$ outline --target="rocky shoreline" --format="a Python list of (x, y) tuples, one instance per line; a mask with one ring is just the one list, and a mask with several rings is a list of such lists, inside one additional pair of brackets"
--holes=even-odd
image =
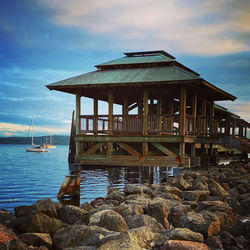
[(101, 197), (89, 202), (83, 203), (80, 208), (69, 205), (64, 206), (49, 199), (43, 199), (30, 206), (20, 206), (15, 208), (15, 214), (5, 209), (0, 210), (0, 249), (35, 249), (39, 250), (54, 249), (78, 249), (82, 250), (107, 249), (113, 250), (120, 249), (150, 249), (155, 250), (182, 249), (186, 250), (225, 249), (231, 250), (242, 249), (249, 249), (250, 243), (250, 164), (236, 163), (226, 166), (211, 166), (200, 168), (185, 169), (179, 176), (166, 179), (162, 184), (145, 184), (141, 185), (127, 184), (123, 191), (114, 188), (110, 188), (106, 197)]

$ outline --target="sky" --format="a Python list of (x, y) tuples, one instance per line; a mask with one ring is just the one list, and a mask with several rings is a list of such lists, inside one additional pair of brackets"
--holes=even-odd
[[(48, 90), (45, 85), (60, 80), (95, 70), (94, 66), (123, 56), (123, 52), (154, 50), (164, 50), (176, 57), (178, 61), (199, 73), (201, 77), (220, 88), (236, 96), (238, 100), (218, 103), (250, 122), (250, 0), (245, 0), (104, 0), (0, 0), (1, 5), (0, 12), (0, 136), (26, 136), (31, 118), (34, 117), (34, 129), (36, 135), (62, 134), (69, 134), (72, 112), (75, 105), (74, 95)], [(92, 110), (90, 100), (84, 100), (83, 110), (85, 114), (91, 114)]]

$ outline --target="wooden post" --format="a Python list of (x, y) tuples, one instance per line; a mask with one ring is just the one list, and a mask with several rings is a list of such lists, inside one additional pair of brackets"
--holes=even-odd
[(138, 97), (138, 115), (141, 116), (143, 115), (143, 99), (141, 93)]
[(123, 105), (122, 109), (123, 121), (123, 130), (127, 132), (128, 126), (128, 119), (127, 121), (128, 117), (127, 118), (128, 114), (128, 99), (126, 94), (123, 98)]
[[(109, 90), (108, 95), (108, 105), (109, 109), (108, 118), (108, 132), (109, 136), (113, 135), (113, 102), (114, 98), (113, 91), (111, 90)], [(113, 144), (112, 142), (108, 142), (107, 144), (108, 148), (108, 152), (107, 152), (110, 157), (112, 154), (113, 148)]]
[(162, 99), (160, 96), (157, 101), (157, 107), (158, 123), (158, 128), (159, 134), (161, 133), (162, 129), (162, 121), (161, 117), (162, 113)]
[(196, 127), (197, 125), (197, 91), (195, 88), (192, 98), (192, 109), (193, 125), (193, 134), (196, 135), (197, 135)]
[[(81, 121), (80, 117), (81, 113), (81, 97), (79, 92), (77, 92), (76, 95), (76, 135), (79, 135), (81, 130)], [(78, 142), (76, 142), (76, 155), (79, 155), (80, 153), (80, 143)]]
[(227, 117), (225, 123), (226, 123), (225, 126), (225, 133), (226, 135), (230, 135), (231, 121), (231, 117)]
[(168, 130), (172, 131), (169, 133), (172, 134), (173, 134), (173, 130), (174, 114), (174, 97), (171, 95), (169, 95), (169, 98), (167, 104), (167, 113), (171, 116), (169, 117)]
[(243, 127), (240, 123), (239, 126), (239, 137), (243, 137)]
[(207, 101), (205, 95), (202, 99), (202, 112), (201, 117), (202, 115), (201, 124), (201, 134), (204, 135), (206, 134), (207, 128), (207, 121), (206, 123), (207, 116), (206, 118), (207, 114)]
[(195, 162), (195, 143), (191, 143), (191, 165), (194, 166)]
[[(179, 114), (180, 112), (179, 129), (179, 133), (181, 136), (185, 136), (186, 128), (186, 88), (184, 87), (181, 88), (180, 99), (180, 109)], [(179, 153), (180, 157), (183, 157), (185, 154), (185, 143), (183, 142), (181, 142), (179, 146)]]
[[(148, 93), (148, 89), (149, 88), (145, 87), (143, 93), (143, 106), (144, 110), (143, 115), (143, 134), (145, 137), (148, 133), (148, 99), (149, 95)], [(142, 144), (143, 148), (143, 156), (147, 156), (148, 154), (148, 144), (147, 142), (143, 142)]]
[(234, 137), (235, 133), (236, 123), (234, 120), (232, 123), (232, 134)]
[(211, 100), (210, 107), (210, 112), (209, 127), (209, 134), (212, 135), (216, 132), (214, 130), (215, 126), (214, 113), (214, 102), (215, 101)]
[(97, 135), (98, 133), (98, 99), (96, 98), (94, 98), (94, 122), (93, 120), (94, 124), (93, 122), (94, 135)]

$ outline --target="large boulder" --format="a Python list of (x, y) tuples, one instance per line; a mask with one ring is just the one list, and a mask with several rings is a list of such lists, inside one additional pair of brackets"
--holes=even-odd
[(179, 222), (179, 218), (188, 212), (192, 210), (191, 209), (190, 205), (177, 205), (179, 206), (174, 206), (176, 207), (171, 208), (169, 217), (169, 221), (174, 225), (172, 226), (177, 226)]
[(152, 217), (154, 218), (166, 228), (168, 229), (169, 227), (168, 217), (170, 210), (166, 205), (167, 204), (156, 202), (158, 203), (152, 203), (148, 205), (148, 207), (147, 214)]
[(160, 197), (155, 197), (149, 204), (158, 202), (163, 203), (170, 209), (179, 205), (181, 205), (181, 202), (180, 202), (176, 200), (164, 199)]
[(79, 207), (82, 209), (83, 209), (88, 212), (95, 207), (93, 207), (93, 206), (88, 203), (90, 202), (85, 202)]
[(198, 202), (204, 200), (208, 197), (210, 193), (209, 191), (199, 190), (196, 190), (192, 191), (183, 191), (181, 195), (181, 198), (184, 200), (193, 201)]
[(151, 232), (153, 232), (153, 233), (165, 231), (165, 229), (161, 223), (160, 223), (154, 218), (150, 216), (142, 214), (135, 214), (137, 215), (129, 216), (125, 217), (125, 219), (130, 230), (131, 229), (145, 226), (149, 228), (150, 228)]
[(122, 203), (124, 200), (124, 195), (119, 191), (114, 191), (112, 192), (107, 195), (107, 199), (110, 200), (116, 200), (120, 203)]
[(211, 195), (222, 197), (230, 196), (229, 195), (229, 194), (219, 183), (212, 179), (210, 179), (208, 183), (209, 185), (209, 189), (211, 193)]
[(183, 174), (181, 174), (177, 176), (173, 179), (173, 184), (172, 182), (173, 186), (174, 186), (180, 189), (181, 190), (187, 190), (191, 187), (191, 183), (190, 183), (184, 179)]
[(5, 226), (2, 224), (0, 224), (0, 249), (6, 250), (11, 249), (26, 250), (27, 248), (27, 247), (23, 242), (18, 239), (14, 232), (13, 232)]
[(16, 218), (13, 213), (5, 209), (1, 209), (0, 212), (0, 224), (2, 224), (6, 226), (8, 228), (13, 228), (15, 223)]
[(202, 201), (200, 202), (199, 203), (199, 210), (203, 210), (218, 211), (224, 212), (229, 215), (233, 214), (232, 213), (232, 209), (228, 204), (228, 203), (220, 201)]
[(143, 192), (143, 187), (142, 185), (132, 184), (127, 184), (124, 189), (124, 194), (127, 196), (133, 194), (142, 194)]
[(175, 229), (170, 231), (169, 235), (169, 239), (172, 240), (185, 240), (190, 241), (203, 242), (204, 240), (202, 234), (195, 232), (194, 232), (187, 228), (175, 228)]
[(57, 231), (54, 235), (53, 239), (53, 243), (57, 250), (58, 249), (64, 249), (70, 247), (80, 246), (91, 237), (96, 234), (101, 234), (104, 236), (106, 236), (112, 233), (112, 232), (104, 228), (99, 227), (95, 226), (77, 225), (68, 226)]
[(26, 233), (19, 235), (19, 237), (18, 238), (27, 245), (30, 246), (36, 246), (34, 247), (44, 246), (49, 247), (47, 248), (52, 249), (52, 240), (50, 236), (50, 234), (42, 233)]
[(126, 231), (129, 229), (127, 224), (123, 217), (118, 213), (114, 211), (110, 210), (111, 211), (106, 211), (103, 213), (102, 213), (99, 225), (111, 231), (115, 231), (119, 232)]
[(62, 221), (54, 218), (50, 218), (50, 217), (44, 214), (40, 213), (35, 213), (37, 214), (32, 214), (26, 217), (21, 217), (17, 218), (15, 226), (18, 232), (23, 233), (53, 233), (60, 229), (63, 225)]
[(49, 217), (53, 217), (57, 218), (58, 216), (55, 204), (52, 200), (47, 198), (48, 199), (43, 199), (36, 202), (34, 205), (36, 208), (37, 212), (45, 214), (49, 216)]
[(203, 210), (205, 211), (201, 211), (200, 214), (205, 220), (206, 222), (206, 232), (208, 236), (214, 235), (218, 235), (220, 233), (221, 227), (221, 223), (219, 219), (216, 214), (215, 214), (210, 211)]
[(98, 249), (101, 250), (107, 250), (105, 249), (114, 250), (118, 250), (116, 249), (123, 250), (136, 250), (147, 249), (150, 247), (150, 243), (152, 242), (154, 238), (154, 234), (152, 233), (148, 227), (139, 227), (141, 228), (136, 228), (119, 234), (114, 237), (110, 237), (110, 241), (104, 238), (105, 242), (105, 243), (101, 244)]
[(208, 248), (206, 244), (197, 242), (190, 241), (178, 240), (168, 240), (163, 246), (158, 249), (161, 250), (208, 250)]
[(83, 219), (88, 213), (87, 211), (81, 208), (79, 208), (75, 206), (69, 205), (65, 205), (59, 212), (59, 218), (65, 222), (65, 223), (72, 224), (78, 220)]
[(114, 211), (118, 212), (120, 214), (124, 217), (129, 216), (127, 215), (143, 214), (144, 212), (141, 206), (137, 204), (124, 204), (120, 205), (115, 208), (114, 207)]
[(157, 187), (156, 191), (159, 193), (167, 193), (177, 195), (179, 198), (180, 196), (182, 191), (176, 187), (167, 185), (162, 185), (158, 187)]
[(89, 216), (89, 225), (94, 225), (99, 226), (102, 214), (108, 211), (111, 211), (109, 210), (100, 210), (102, 211), (98, 211), (94, 213)]

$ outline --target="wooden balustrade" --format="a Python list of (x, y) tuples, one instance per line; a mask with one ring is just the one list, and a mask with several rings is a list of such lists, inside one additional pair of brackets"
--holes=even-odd
[[(196, 126), (194, 126), (195, 121), (193, 116), (186, 113), (185, 134), (190, 136), (194, 135), (199, 136), (209, 136), (228, 135), (241, 136), (240, 131), (240, 126), (236, 121), (232, 122), (226, 118), (210, 117), (197, 116), (196, 121)], [(147, 130), (149, 134), (158, 134), (175, 135), (179, 135), (179, 115), (171, 115), (169, 114), (165, 115), (161, 115), (155, 114), (153, 115), (148, 115), (148, 124)], [(113, 121), (112, 129), (113, 133), (118, 134), (142, 134), (143, 130), (143, 116), (135, 115), (112, 115), (112, 123)], [(100, 115), (96, 116), (92, 115), (81, 115), (80, 118), (81, 123), (80, 128), (80, 132), (83, 133), (92, 134), (97, 133), (102, 134), (108, 134), (108, 115)], [(97, 130), (94, 125), (94, 124), (97, 124)]]

